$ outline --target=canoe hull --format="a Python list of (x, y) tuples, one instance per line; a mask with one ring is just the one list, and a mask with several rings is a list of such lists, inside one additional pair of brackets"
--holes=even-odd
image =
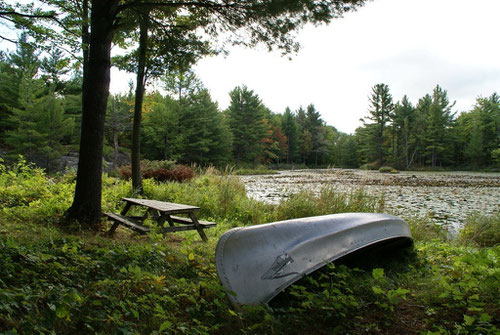
[(229, 299), (234, 306), (247, 305), (255, 305), (268, 302), (280, 292), (304, 276), (333, 261), (358, 250), (394, 239), (412, 239), (408, 224), (398, 217), (385, 214), (367, 213), (345, 213), (282, 221), (249, 227), (231, 229), (220, 237), (216, 250), (216, 264), (219, 277), (228, 294)]

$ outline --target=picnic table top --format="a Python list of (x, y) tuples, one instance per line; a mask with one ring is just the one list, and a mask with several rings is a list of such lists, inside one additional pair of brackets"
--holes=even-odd
[(128, 198), (122, 198), (122, 200), (132, 204), (139, 205), (147, 207), (163, 212), (171, 214), (180, 213), (188, 213), (196, 211), (200, 209), (199, 207), (195, 206), (180, 204), (173, 203), (155, 200), (144, 199)]

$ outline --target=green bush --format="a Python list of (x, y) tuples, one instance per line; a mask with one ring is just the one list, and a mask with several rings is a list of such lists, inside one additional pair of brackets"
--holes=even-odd
[(32, 222), (39, 223), (57, 223), (69, 206), (72, 199), (74, 189), (74, 185), (71, 178), (71, 174), (65, 177), (61, 177), (60, 180), (46, 176), (44, 171), (29, 164), (21, 157), (16, 164), (10, 167), (6, 167), (0, 163), (0, 223), (5, 225), (22, 223), (27, 224)]
[(361, 167), (360, 165), (360, 169), (365, 170), (377, 170), (379, 168), (378, 161), (375, 161), (375, 162), (363, 164)]
[(381, 173), (388, 173), (395, 174), (399, 173), (399, 171), (389, 166), (383, 166), (378, 169), (378, 171)]

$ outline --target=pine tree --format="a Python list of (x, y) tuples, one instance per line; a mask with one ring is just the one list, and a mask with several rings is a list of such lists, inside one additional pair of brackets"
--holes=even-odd
[(320, 114), (312, 104), (306, 108), (306, 114), (304, 122), (304, 129), (308, 131), (311, 136), (311, 149), (308, 157), (307, 158), (309, 162), (314, 162), (315, 165), (317, 165), (321, 157), (327, 154), (328, 152), (324, 136), (323, 121)]
[(184, 142), (182, 160), (187, 163), (197, 162), (203, 165), (207, 165), (211, 163), (219, 164), (228, 163), (231, 152), (231, 138), (228, 134), (228, 130), (223, 119), (222, 115), (218, 110), (217, 104), (212, 101), (208, 90), (203, 89), (198, 92), (190, 94), (186, 99), (185, 104), (181, 105), (183, 110), (180, 120), (180, 132), (183, 136)]
[(262, 141), (266, 135), (266, 127), (264, 123), (264, 112), (265, 108), (260, 99), (253, 91), (249, 89), (245, 86), (234, 88), (229, 94), (231, 99), (230, 104), (226, 112), (228, 119), (230, 128), (233, 135), (233, 154), (237, 164), (242, 163), (251, 163), (256, 164), (263, 153), (264, 146)]
[(152, 107), (150, 112), (144, 115), (144, 121), (142, 125), (142, 147), (146, 158), (161, 160), (177, 160), (181, 158), (184, 150), (183, 144), (184, 142), (183, 134), (180, 129), (179, 121), (181, 114), (181, 107), (179, 102), (168, 96), (163, 98), (160, 94), (155, 94), (147, 98), (151, 100)]
[(436, 167), (439, 161), (442, 163), (446, 163), (449, 159), (450, 152), (446, 150), (451, 142), (449, 129), (452, 125), (454, 113), (451, 110), (455, 103), (451, 104), (447, 96), (447, 92), (437, 85), (433, 92), (431, 106), (430, 104), (426, 120), (425, 141), (425, 152), (427, 157), (431, 164), (431, 167)]
[(50, 170), (54, 159), (58, 157), (63, 153), (64, 149), (62, 142), (64, 138), (71, 135), (74, 123), (73, 119), (66, 117), (64, 114), (63, 102), (57, 98), (53, 90), (47, 95), (40, 98), (36, 98), (37, 90), (43, 90), (43, 82), (35, 79), (25, 78), (21, 84), (21, 108), (14, 108), (12, 112), (11, 121), (15, 126), (15, 130), (7, 132), (6, 137), (6, 142), (12, 149), (12, 154), (23, 154), (29, 159)]
[(410, 139), (413, 135), (412, 128), (414, 124), (416, 114), (415, 113), (415, 109), (412, 105), (407, 96), (405, 95), (400, 102), (395, 105), (393, 119), (393, 152), (395, 159), (395, 167), (409, 169), (410, 157)]
[(374, 134), (377, 145), (378, 166), (382, 166), (384, 162), (384, 132), (387, 126), (392, 121), (392, 114), (394, 107), (391, 94), (390, 94), (388, 85), (384, 84), (377, 84), (372, 89), (372, 93), (370, 97), (370, 107), (369, 111), (370, 115), (366, 118), (369, 120), (375, 125), (375, 132)]
[(299, 126), (297, 122), (296, 118), (289, 108), (287, 107), (284, 114), (283, 114), (281, 123), (283, 132), (287, 139), (287, 153), (286, 160), (287, 164), (293, 163), (299, 161), (300, 157), (300, 153), (299, 138), (300, 135), (299, 130)]
[(340, 154), (339, 160), (339, 164), (343, 167), (350, 168), (354, 168), (358, 167), (357, 146), (355, 136), (351, 135), (343, 134), (339, 137), (338, 145)]

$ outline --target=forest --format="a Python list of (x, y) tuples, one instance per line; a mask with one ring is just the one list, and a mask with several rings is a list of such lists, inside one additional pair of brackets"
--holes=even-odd
[[(140, 138), (142, 159), (176, 161), (182, 164), (255, 166), (259, 165), (324, 167), (329, 166), (352, 168), (390, 166), (401, 170), (429, 168), (466, 169), (497, 169), (500, 162), (500, 97), (496, 92), (487, 97), (478, 97), (472, 109), (458, 114), (446, 90), (438, 85), (432, 91), (413, 104), (406, 95), (397, 101), (391, 95), (389, 85), (375, 84), (369, 97), (370, 108), (354, 134), (346, 134), (325, 123), (313, 103), (295, 110), (271, 111), (253, 90), (243, 85), (229, 92), (230, 104), (226, 110), (221, 110), (192, 70), (171, 70), (157, 79), (161, 91), (148, 91), (144, 97)], [(3, 51), (0, 55), (0, 148), (7, 159), (16, 159), (20, 154), (50, 172), (59, 170), (58, 158), (78, 149), (82, 108), (81, 85), (83, 80), (81, 71), (70, 67), (70, 59), (59, 49), (55, 48), (48, 53), (38, 49), (22, 34), (14, 51)], [(135, 95), (134, 83), (130, 82), (130, 91), (110, 96), (106, 113), (104, 154), (107, 160), (115, 166), (120, 164), (119, 158), (130, 154)]]

